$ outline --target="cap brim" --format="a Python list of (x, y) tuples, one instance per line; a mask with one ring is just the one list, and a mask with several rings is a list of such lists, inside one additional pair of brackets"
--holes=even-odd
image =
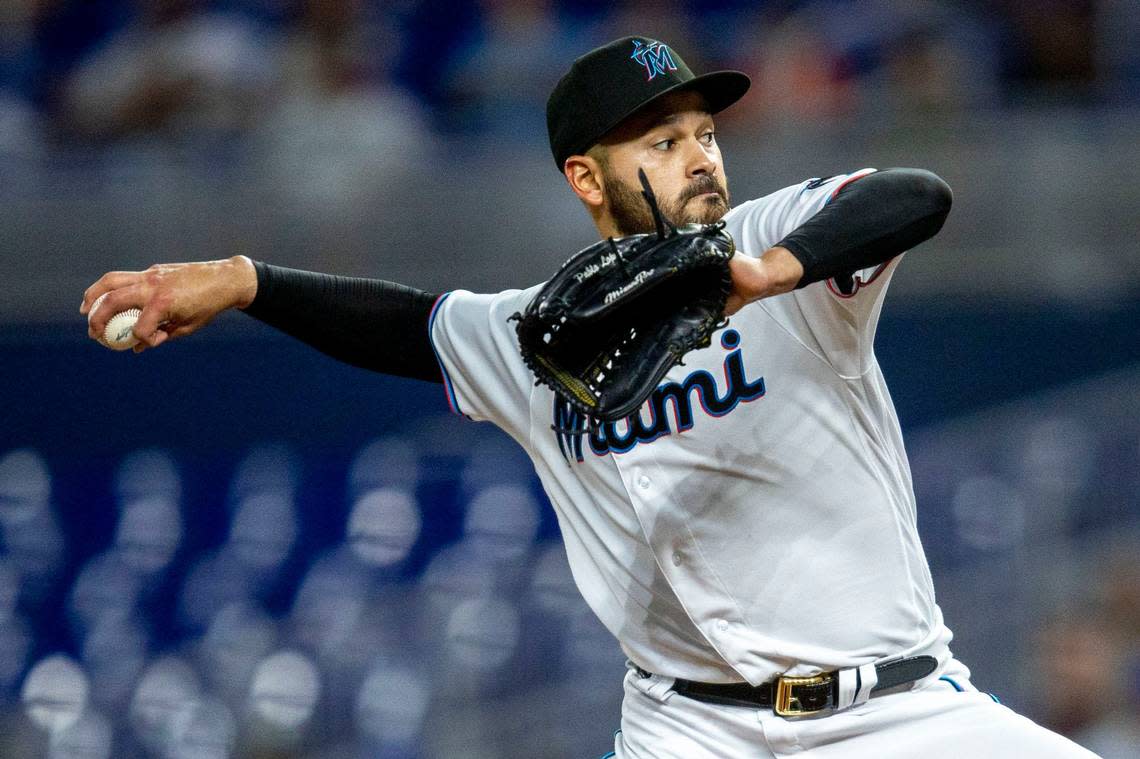
[[(658, 92), (651, 97), (638, 104), (608, 126), (594, 143), (598, 142), (632, 116), (645, 109), (662, 98), (673, 93), (691, 90), (699, 92), (705, 99), (709, 107), (709, 114), (719, 113), (739, 100), (747, 92), (751, 85), (751, 78), (742, 72), (731, 70), (722, 70), (701, 75)], [(589, 149), (589, 144), (582, 149)]]
[(674, 91), (688, 89), (695, 89), (705, 97), (710, 109), (710, 113), (716, 114), (735, 103), (747, 92), (751, 85), (751, 78), (742, 72), (731, 70), (722, 70), (701, 75), (670, 90)]

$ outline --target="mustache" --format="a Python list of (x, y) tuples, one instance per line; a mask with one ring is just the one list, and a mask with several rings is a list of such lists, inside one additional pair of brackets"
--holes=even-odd
[(723, 201), (728, 204), (727, 192), (721, 183), (713, 175), (707, 174), (703, 174), (698, 177), (681, 195), (678, 202), (683, 205), (692, 199), (706, 193), (713, 192), (720, 196)]

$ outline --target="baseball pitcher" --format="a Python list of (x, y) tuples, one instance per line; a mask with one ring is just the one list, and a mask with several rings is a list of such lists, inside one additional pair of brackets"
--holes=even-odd
[[(800, 183), (733, 206), (713, 118), (747, 92), (749, 78), (732, 70), (695, 75), (667, 43), (627, 36), (575, 59), (548, 99), (548, 136), (556, 167), (589, 214), (603, 241), (594, 260), (557, 280), (573, 282), (555, 299), (541, 286), (488, 294), (456, 291), (439, 295), (388, 282), (290, 270), (242, 258), (106, 274), (85, 292), (83, 312), (106, 293), (88, 328), (97, 337), (112, 314), (133, 306), (143, 309), (134, 329), (143, 351), (196, 330), (225, 308), (238, 308), (338, 359), (378, 371), (442, 383), (454, 412), (498, 425), (528, 451), (557, 514), (576, 584), (628, 657), (623, 708), (612, 754), (620, 759), (805, 757), (1089, 757), (1090, 752), (1016, 714), (973, 685), (967, 667), (954, 657), (916, 527), (916, 504), (899, 424), (872, 344), (888, 284), (904, 253), (937, 233), (951, 209), (951, 191), (927, 170), (868, 168)], [(705, 274), (684, 274), (593, 328), (579, 326), (576, 315), (622, 302), (672, 263), (662, 254), (649, 266), (641, 254), (698, 232), (714, 260)], [(663, 361), (638, 337), (680, 317), (710, 329)], [(692, 318), (690, 292), (722, 286), (713, 310)], [(590, 277), (610, 277), (596, 304), (583, 306), (576, 294)], [(561, 314), (531, 330), (526, 315)], [(571, 346), (553, 358), (542, 353), (547, 343)]]

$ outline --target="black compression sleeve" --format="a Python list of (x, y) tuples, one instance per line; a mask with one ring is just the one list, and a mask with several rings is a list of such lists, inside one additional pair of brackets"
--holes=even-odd
[(375, 279), (353, 278), (295, 270), (254, 261), (258, 282), (257, 294), (246, 313), (298, 339), (332, 357), (356, 366), (384, 373), (442, 383), (441, 372), (428, 337), (428, 320), (437, 296), (394, 283)]
[(868, 174), (846, 185), (818, 212), (776, 245), (790, 251), (805, 268), (797, 288), (822, 280), (849, 275), (855, 271), (882, 263), (930, 238), (940, 230), (950, 210), (953, 196), (948, 185), (936, 175), (925, 170), (897, 168)]

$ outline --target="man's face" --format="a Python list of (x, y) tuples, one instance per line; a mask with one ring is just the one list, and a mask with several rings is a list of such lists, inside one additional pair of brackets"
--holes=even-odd
[(601, 165), (605, 207), (620, 234), (646, 233), (654, 230), (653, 216), (642, 194), (637, 174), (638, 168), (644, 169), (664, 216), (675, 224), (716, 222), (729, 210), (729, 196), (720, 151), (715, 139), (713, 120), (701, 96), (694, 92), (683, 92), (665, 97), (648, 112), (636, 115), (603, 139), (595, 153)]

